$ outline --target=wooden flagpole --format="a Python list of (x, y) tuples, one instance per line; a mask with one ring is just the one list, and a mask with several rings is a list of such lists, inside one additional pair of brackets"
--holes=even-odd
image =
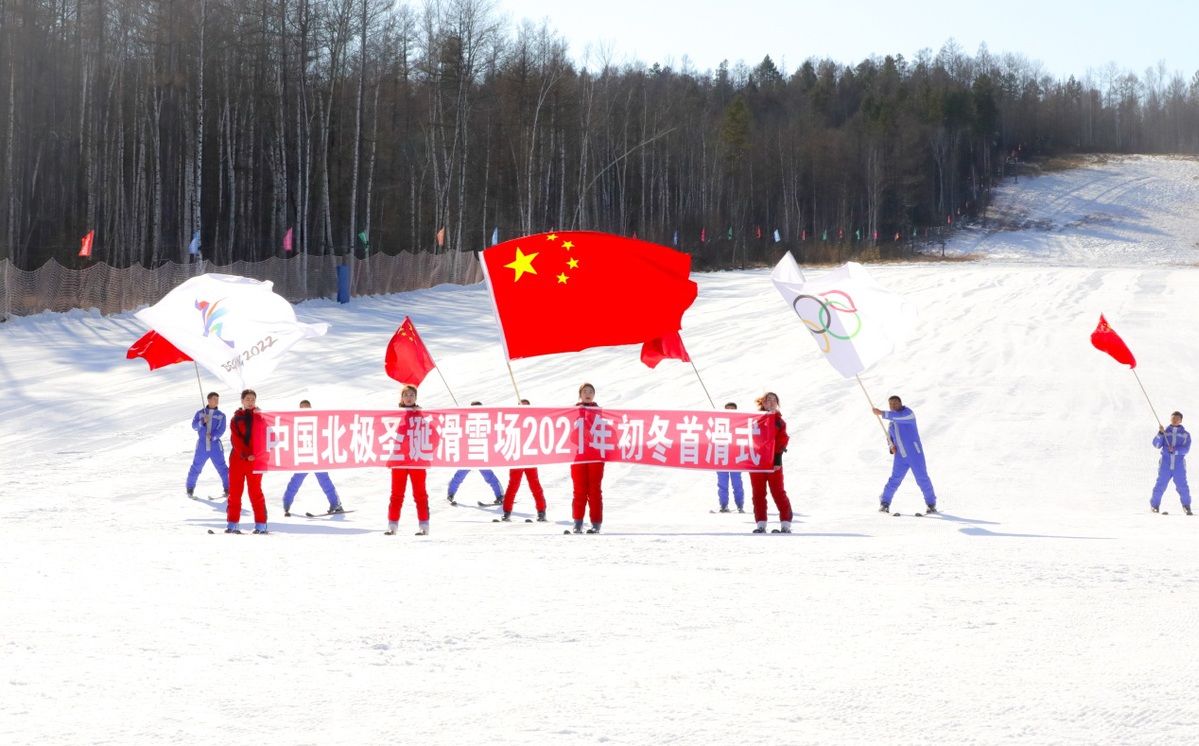
[[(895, 447), (891, 439), (883, 420), (879, 414), (875, 416), (882, 430), (889, 450)], [(854, 376), (867, 400), (872, 412), (875, 407), (873, 401), (865, 388), (863, 383), (858, 375)]]
[(1151, 402), (1146, 390), (1141, 381), (1138, 374), (1136, 372), (1135, 368), (1131, 368), (1131, 370), (1153, 414), (1155, 420), (1159, 426), (1159, 430), (1163, 428), (1162, 422)]

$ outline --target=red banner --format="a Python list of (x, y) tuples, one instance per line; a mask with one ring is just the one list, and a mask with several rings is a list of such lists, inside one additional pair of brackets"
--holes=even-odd
[(763, 471), (772, 470), (775, 428), (763, 426), (768, 414), (730, 411), (660, 411), (603, 409), (595, 407), (542, 408), (524, 407), (474, 407), (458, 409), (361, 411), (331, 411), (305, 410), (264, 413), (270, 458), (264, 470), (311, 471), (363, 467), (464, 467), (511, 468), (586, 462), (619, 462), (704, 470)]

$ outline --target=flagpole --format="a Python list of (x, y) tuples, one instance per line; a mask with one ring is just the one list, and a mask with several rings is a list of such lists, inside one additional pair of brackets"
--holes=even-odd
[(1156, 421), (1159, 426), (1159, 429), (1163, 427), (1162, 422), (1151, 402), (1148, 396), (1147, 392), (1134, 368), (1130, 368), (1138, 383)]
[(439, 366), (435, 366), (434, 368), (443, 382), (443, 384), (445, 387), (456, 407), (459, 406), (458, 402), (452, 391), (448, 385), (448, 383), (441, 372)]
[[(694, 362), (689, 353), (687, 353), (688, 360), (713, 410), (717, 408), (712, 397), (703, 380)], [(678, 334), (681, 342), (683, 341), (681, 335), (681, 329)]]
[[(894, 445), (880, 415), (875, 415), (878, 422), (882, 430), (889, 449), (894, 448)], [(854, 376), (867, 400), (872, 411), (875, 407), (873, 401), (865, 388), (863, 383), (858, 375)]]
[[(193, 366), (195, 370), (199, 391), (201, 395), (201, 402), (203, 407), (207, 410), (206, 400), (198, 369), (198, 365), (193, 359)], [(210, 448), (211, 439), (210, 416), (206, 411), (205, 416), (206, 448)]]
[(518, 405), (524, 398), (521, 395), (509, 360), (506, 355), (506, 364), (516, 395)]

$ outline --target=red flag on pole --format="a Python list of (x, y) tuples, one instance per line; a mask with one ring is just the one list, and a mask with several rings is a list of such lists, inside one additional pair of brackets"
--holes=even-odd
[(385, 357), (385, 369), (388, 376), (402, 383), (419, 386), (428, 373), (436, 367), (429, 353), (410, 318), (406, 316), (389, 343)]
[(687, 362), (691, 360), (686, 350), (680, 335), (677, 331), (644, 343), (641, 352), (641, 361), (651, 369), (656, 367), (658, 363), (665, 359), (674, 359)]
[(445, 247), (445, 230), (444, 226), (437, 231), (436, 236), (436, 242), (438, 247)]
[(1134, 370), (1136, 366), (1135, 357), (1122, 339), (1110, 326), (1101, 313), (1099, 322), (1091, 337), (1092, 345), (1097, 349), (1108, 354), (1118, 362), (1129, 366)]
[(283, 238), (283, 250), (287, 253), (293, 252), (293, 228), (289, 226)]
[(690, 278), (691, 258), (687, 254), (651, 243), (597, 232), (573, 231), (521, 237), (484, 250), (481, 258), (509, 359), (582, 350), (590, 347), (645, 343), (679, 331), (682, 317), (697, 296), (697, 286)]
[(170, 365), (193, 360), (190, 356), (176, 348), (172, 343), (152, 329), (131, 345), (127, 352), (126, 359), (144, 358), (148, 364), (151, 371)]
[(81, 247), (78, 256), (83, 257), (90, 257), (92, 254), (95, 230), (93, 229), (88, 232), (81, 240)]

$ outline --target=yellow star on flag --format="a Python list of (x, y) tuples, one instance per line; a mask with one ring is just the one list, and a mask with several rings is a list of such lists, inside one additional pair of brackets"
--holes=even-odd
[(562, 245), (563, 248), (568, 251), (572, 249), (574, 245), (573, 242), (569, 241), (565, 241)]
[(565, 273), (560, 273), (557, 278), (559, 284), (566, 284), (569, 278)]
[(572, 258), (568, 260), (568, 268), (577, 269), (579, 263), (577, 259)]
[(553, 233), (551, 233), (546, 236), (546, 240), (553, 241), (557, 239), (557, 235)]
[(513, 269), (515, 272), (514, 282), (518, 281), (524, 273), (536, 275), (537, 271), (533, 268), (532, 261), (538, 256), (538, 252), (526, 255), (517, 247), (515, 260), (503, 267)]

